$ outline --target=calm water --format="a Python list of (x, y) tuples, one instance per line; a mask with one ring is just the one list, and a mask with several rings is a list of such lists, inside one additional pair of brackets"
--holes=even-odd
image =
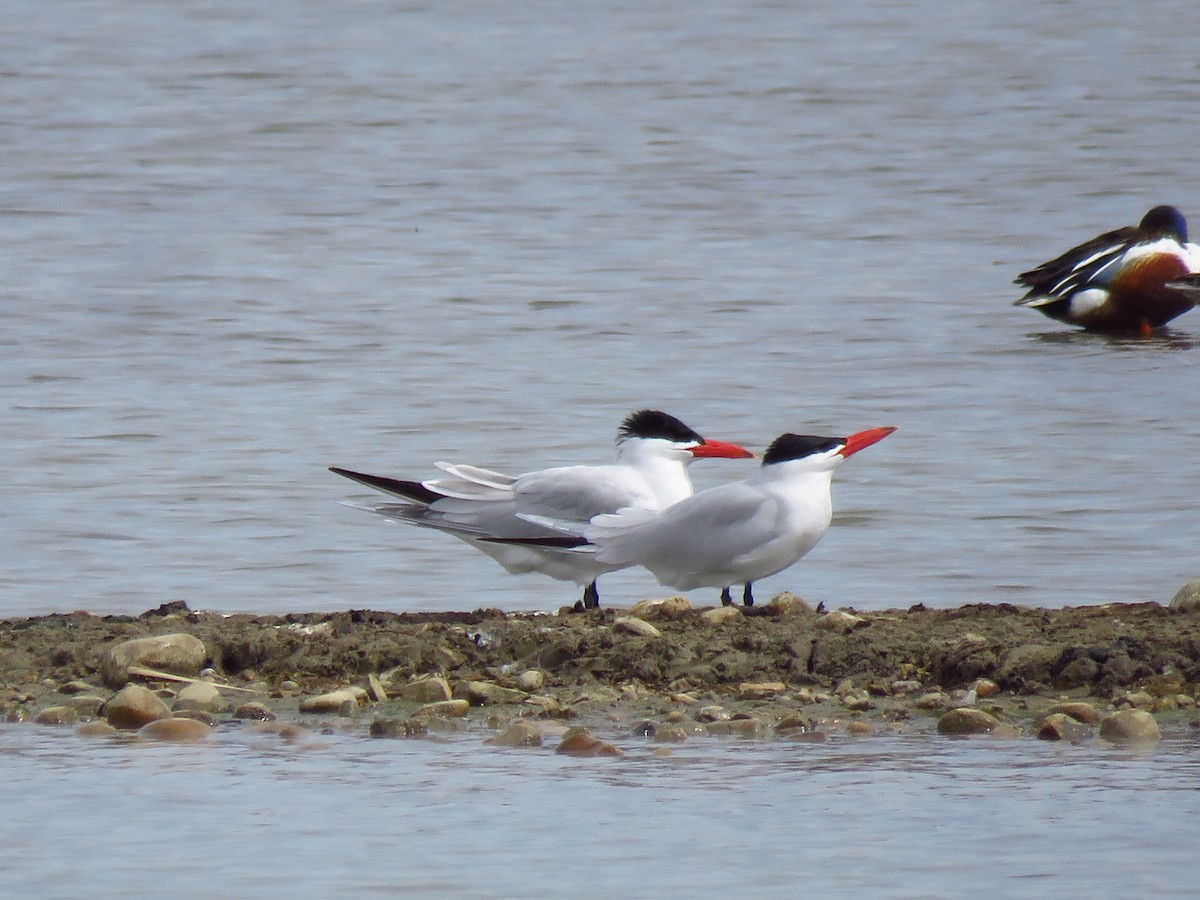
[(624, 740), (630, 753), (619, 761), (566, 759), (547, 751), (486, 751), (462, 737), (448, 743), (321, 737), (301, 749), (268, 737), (234, 733), (202, 748), (99, 744), (79, 738), (35, 740), (0, 726), (0, 758), (12, 783), (5, 800), (39, 815), (0, 819), (0, 883), (14, 896), (101, 896), (442, 896), (484, 898), (531, 896), (628, 897), (958, 897), (983, 887), (988, 897), (1070, 896), (1172, 898), (1194, 895), (1200, 774), (1194, 743), (1167, 742), (1147, 756), (1032, 741), (1014, 745), (911, 738), (844, 739), (825, 744), (745, 743), (702, 738), (657, 759), (648, 743)]
[[(573, 586), (510, 575), (447, 537), (392, 526), (336, 504), (359, 493), (327, 464), (423, 478), (444, 457), (510, 471), (609, 458), (616, 424), (633, 408), (661, 406), (708, 434), (760, 448), (783, 430), (838, 434), (887, 423), (902, 430), (840, 470), (835, 500), (842, 522), (801, 565), (758, 586), (861, 608), (982, 601), (1056, 605), (1167, 598), (1200, 572), (1196, 312), (1166, 337), (1140, 342), (1084, 336), (1011, 304), (1013, 274), (1165, 201), (1200, 223), (1198, 6), (1157, 1), (1136, 17), (1121, 4), (993, 3), (870, 5), (560, 4), (243, 3), (107, 0), (59, 5), (15, 0), (0, 31), (1, 453), (0, 616), (74, 609), (135, 613), (175, 598), (213, 610), (554, 608), (575, 598)], [(37, 865), (5, 863), (15, 884), (45, 893), (111, 878), (163, 827), (181, 837), (164, 878), (185, 894), (207, 890), (227, 862), (263, 887), (417, 888), (496, 896), (564, 886), (606, 895), (587, 872), (609, 871), (632, 893), (731, 892), (749, 877), (759, 894), (791, 894), (798, 882), (834, 890), (934, 894), (982, 872), (1015, 893), (1109, 887), (1167, 895), (1182, 882), (1170, 838), (1195, 822), (1195, 771), (1188, 754), (1167, 749), (1147, 759), (951, 747), (805, 748), (803, 760), (715, 744), (709, 761), (581, 766), (550, 759), (336, 741), (332, 750), (296, 757), (221, 745), (207, 758), (41, 740), (21, 729), (0, 734), (24, 783), (3, 841)], [(644, 572), (604, 578), (605, 600), (618, 606), (660, 591)], [(697, 464), (698, 487), (745, 475), (748, 463)], [(1096, 875), (1117, 849), (1129, 882)], [(324, 851), (326, 881), (303, 874), (306, 857)], [(112, 803), (89, 806), (98, 779)], [(698, 865), (665, 868), (687, 849)], [(1138, 846), (1164, 820), (1170, 833)]]

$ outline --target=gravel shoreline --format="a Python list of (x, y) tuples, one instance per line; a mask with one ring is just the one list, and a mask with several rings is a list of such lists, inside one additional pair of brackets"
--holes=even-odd
[(706, 735), (811, 741), (894, 732), (1150, 744), (1164, 736), (1200, 737), (1200, 590), (1184, 589), (1172, 604), (1140, 603), (1054, 609), (974, 604), (946, 610), (824, 611), (786, 593), (757, 608), (696, 608), (681, 597), (589, 612), (507, 613), (492, 609), (458, 613), (391, 613), (363, 610), (266, 616), (198, 613), (177, 602), (135, 617), (71, 613), (0, 621), (0, 708), (6, 721), (70, 727), (85, 734), (176, 740), (201, 740), (222, 728), (255, 727), (290, 736), (334, 729), (385, 738), (456, 734), (504, 746), (539, 746), (588, 755), (618, 755), (639, 741), (651, 740), (665, 754), (671, 744)]

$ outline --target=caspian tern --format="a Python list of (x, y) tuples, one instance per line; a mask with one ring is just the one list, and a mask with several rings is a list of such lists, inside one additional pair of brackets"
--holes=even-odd
[(763, 456), (761, 468), (750, 478), (701, 491), (662, 510), (626, 509), (594, 517), (586, 528), (576, 530), (560, 526), (560, 537), (540, 539), (540, 546), (557, 546), (564, 553), (592, 554), (602, 564), (617, 568), (638, 564), (650, 570), (661, 584), (683, 590), (704, 587), (722, 587), (722, 603), (730, 604), (729, 585), (744, 584), (743, 603), (753, 606), (752, 582), (789, 568), (811, 550), (828, 529), (832, 518), (831, 483), (834, 470), (847, 458), (897, 430), (891, 426), (863, 431), (844, 438), (783, 434), (774, 441)]
[(597, 576), (618, 568), (587, 554), (571, 554), (507, 541), (540, 538), (561, 533), (530, 520), (544, 518), (582, 528), (595, 516), (625, 508), (656, 512), (692, 495), (693, 487), (686, 467), (699, 458), (751, 458), (754, 454), (735, 444), (706, 439), (675, 417), (661, 411), (644, 409), (626, 416), (616, 435), (616, 463), (551, 468), (512, 476), (472, 466), (435, 463), (448, 477), (416, 482), (366, 474), (331, 466), (331, 471), (407, 501), (362, 508), (399, 521), (452, 534), (492, 557), (512, 574), (535, 572), (584, 585), (583, 608), (599, 608)]
[(1200, 301), (1200, 282), (1190, 276), (1200, 273), (1200, 245), (1188, 242), (1186, 218), (1176, 208), (1165, 205), (1152, 208), (1136, 227), (1128, 226), (1100, 235), (1031, 270), (1020, 274), (1014, 282), (1030, 290), (1013, 304), (1035, 308), (1049, 317), (1096, 331), (1148, 333), (1191, 309)]

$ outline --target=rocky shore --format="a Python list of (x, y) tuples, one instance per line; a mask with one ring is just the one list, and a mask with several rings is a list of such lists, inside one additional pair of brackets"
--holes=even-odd
[(666, 754), (670, 745), (712, 734), (759, 740), (815, 741), (892, 732), (1074, 742), (1153, 743), (1165, 736), (1200, 736), (1200, 586), (1199, 582), (1185, 587), (1169, 606), (1151, 603), (1044, 609), (1012, 605), (970, 605), (948, 610), (825, 611), (785, 593), (758, 607), (695, 608), (683, 597), (641, 602), (632, 608), (546, 614), (481, 610), (459, 613), (390, 613), (359, 610), (279, 616), (219, 615), (172, 603), (135, 617), (76, 613), (0, 621), (0, 712), (6, 722), (64, 727), (110, 739), (203, 740), (221, 729), (250, 727), (289, 737), (332, 729), (377, 737), (415, 738), (451, 734), (496, 745), (542, 747), (565, 753), (615, 756), (646, 740)]

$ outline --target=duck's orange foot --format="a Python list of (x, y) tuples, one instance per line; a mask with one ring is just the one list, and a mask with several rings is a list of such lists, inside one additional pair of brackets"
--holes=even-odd
[(1140, 327), (1140, 333), (1142, 337), (1147, 338), (1152, 336), (1153, 330), (1150, 325), (1146, 320), (1142, 320)]

